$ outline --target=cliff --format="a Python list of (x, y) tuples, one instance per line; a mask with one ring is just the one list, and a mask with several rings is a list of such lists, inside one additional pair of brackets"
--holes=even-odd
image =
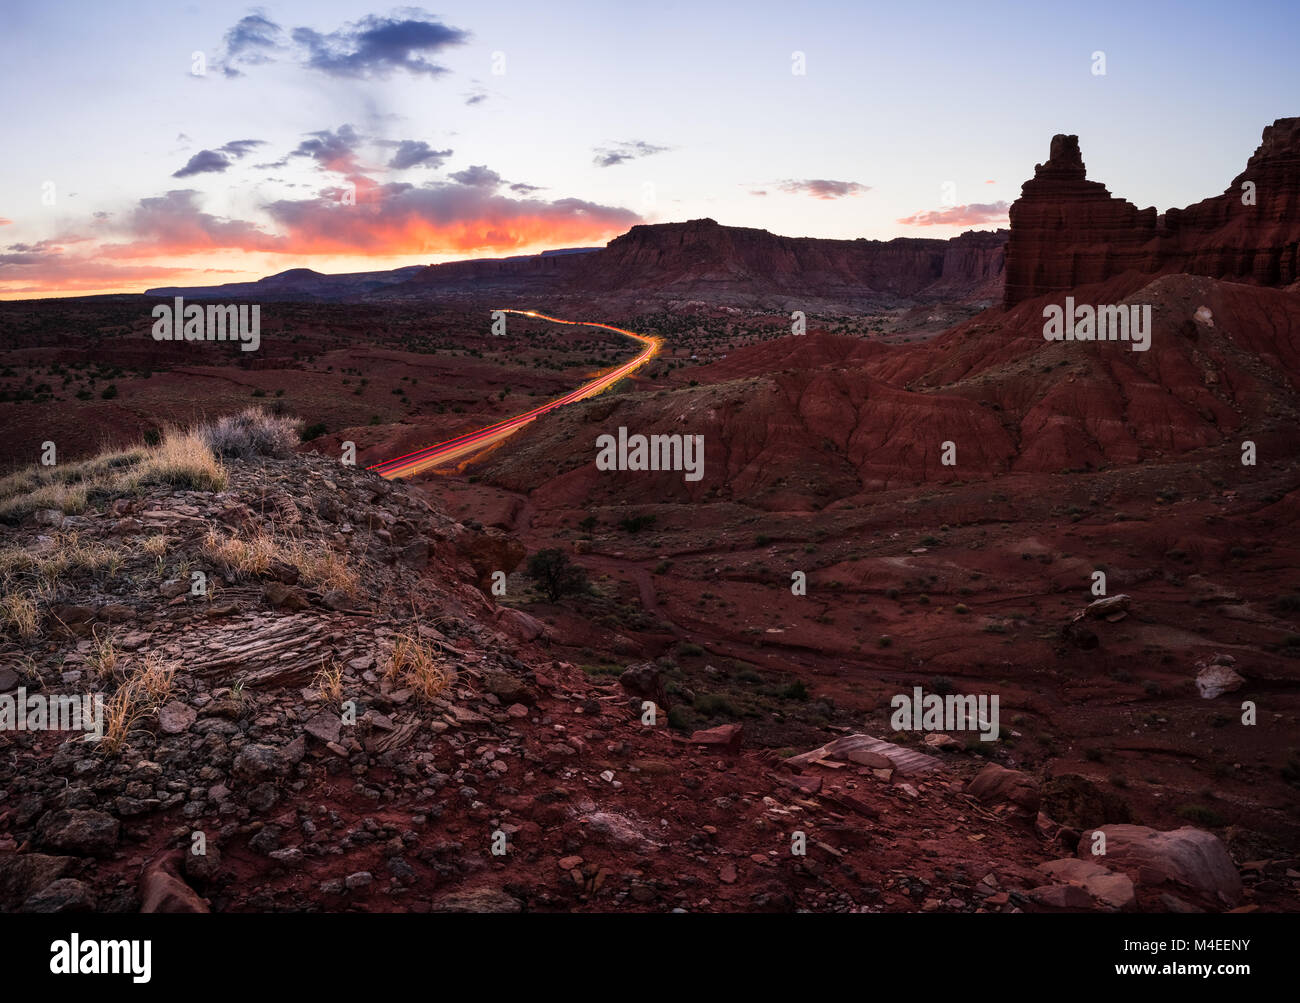
[(765, 230), (722, 226), (710, 218), (677, 223), (635, 226), (602, 249), (586, 254), (498, 259), (431, 265), (399, 290), (404, 293), (527, 286), (565, 294), (649, 293), (732, 303), (772, 296), (863, 299), (887, 297), (922, 298), (942, 285), (946, 293), (985, 293), (1002, 278), (1004, 232), (969, 232), (953, 239), (897, 238), (889, 241), (798, 238), (775, 235)]
[(1270, 286), (1288, 285), (1297, 279), (1297, 247), (1300, 242), (1300, 118), (1287, 118), (1265, 128), (1261, 142), (1244, 169), (1223, 193), (1184, 209), (1171, 209), (1159, 216), (1154, 207), (1143, 209), (1112, 195), (1101, 183), (1087, 180), (1077, 136), (1054, 135), (1048, 161), (1038, 166), (1010, 210), (1011, 234), (1007, 243), (1004, 306), (1009, 307), (1029, 297), (1101, 281), (1129, 270), (1144, 273), (1185, 272)]

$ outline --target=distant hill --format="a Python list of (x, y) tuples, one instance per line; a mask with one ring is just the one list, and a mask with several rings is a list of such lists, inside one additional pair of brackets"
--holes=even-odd
[(258, 298), (264, 300), (340, 301), (496, 294), (701, 300), (722, 305), (780, 307), (829, 301), (850, 305), (965, 299), (995, 301), (1001, 296), (1007, 231), (971, 231), (952, 239), (916, 238), (837, 240), (780, 236), (761, 229), (723, 226), (710, 218), (684, 222), (635, 226), (602, 248), (568, 248), (527, 255), (474, 259), (384, 271), (329, 275), (300, 267), (253, 282), (203, 287), (164, 287), (147, 290), (146, 295), (203, 298)]
[(366, 294), (406, 281), (423, 270), (425, 266), (416, 265), (391, 270), (329, 275), (306, 268), (295, 268), (252, 282), (230, 283), (213, 286), (185, 287), (160, 287), (146, 290), (145, 295), (164, 297), (180, 296), (195, 299), (235, 299), (254, 298), (264, 301), (342, 301), (360, 298)]

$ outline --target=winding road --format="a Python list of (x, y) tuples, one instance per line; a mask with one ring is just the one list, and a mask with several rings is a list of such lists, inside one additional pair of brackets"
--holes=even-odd
[(486, 427), (371, 466), (366, 468), (390, 479), (412, 476), (425, 470), (467, 457), (508, 437), (537, 418), (556, 408), (597, 395), (638, 369), (659, 353), (663, 339), (644, 335), (603, 323), (566, 320), (531, 311), (509, 309), (502, 311), (565, 325), (598, 327), (636, 340), (647, 346), (636, 357), (557, 399), (517, 416)]

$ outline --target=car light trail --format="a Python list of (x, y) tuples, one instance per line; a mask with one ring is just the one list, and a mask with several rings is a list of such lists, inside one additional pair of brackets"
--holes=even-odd
[(505, 310), (505, 311), (564, 325), (598, 327), (642, 342), (646, 346), (636, 357), (557, 399), (522, 414), (486, 427), (371, 466), (367, 468), (389, 479), (412, 476), (428, 469), (466, 458), (503, 440), (539, 417), (556, 408), (595, 396), (638, 369), (659, 353), (663, 339), (644, 335), (603, 323), (566, 320), (531, 311)]

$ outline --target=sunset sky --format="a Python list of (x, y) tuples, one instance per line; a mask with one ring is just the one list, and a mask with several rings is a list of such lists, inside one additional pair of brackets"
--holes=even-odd
[[(733, 3), (669, 0), (654, 4), (453, 2), (435, 12), (323, 0), (268, 4), (5, 1), (0, 46), (5, 157), (0, 162), (0, 299), (142, 290), (152, 285), (240, 282), (295, 267), (341, 272), (604, 243), (634, 224), (702, 218), (784, 234), (842, 238), (948, 237), (970, 228), (996, 228), (1056, 132), (1078, 133), (1089, 176), (1140, 206), (1182, 206), (1225, 190), (1274, 118), (1300, 114), (1297, 5), (1197, 3)], [(1105, 75), (1093, 74), (1096, 51), (1105, 52)]]

